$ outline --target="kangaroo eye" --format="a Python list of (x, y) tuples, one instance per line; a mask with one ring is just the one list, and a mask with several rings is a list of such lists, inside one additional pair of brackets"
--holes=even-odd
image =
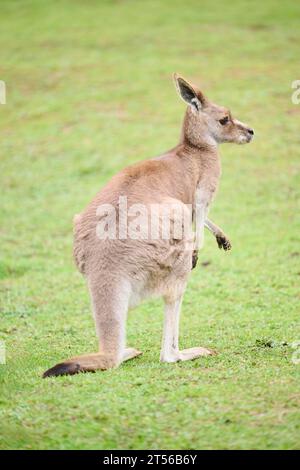
[(222, 125), (224, 125), (228, 123), (229, 119), (229, 117), (227, 116), (219, 120), (219, 123)]

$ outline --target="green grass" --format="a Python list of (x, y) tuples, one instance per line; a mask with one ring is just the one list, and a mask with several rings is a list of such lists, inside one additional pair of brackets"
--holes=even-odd
[[(0, 77), (7, 85), (7, 105), (0, 105), (1, 171), (0, 285), (1, 305), (0, 339), (6, 342), (7, 365), (0, 365), (0, 447), (4, 449), (58, 449), (157, 448), (260, 449), (299, 448), (299, 365), (292, 362), (292, 342), (300, 339), (299, 316), (300, 249), (299, 244), (299, 129), (300, 107), (291, 103), (291, 82), (299, 78), (300, 5), (293, 0), (281, 1), (134, 1), (1, 1)], [(220, 251), (209, 233), (198, 266), (192, 274), (184, 300), (181, 324), (181, 347), (206, 346), (218, 349), (218, 356), (175, 365), (158, 363), (163, 314), (160, 300), (144, 304), (131, 313), (128, 324), (128, 344), (144, 351), (143, 356), (109, 372), (41, 380), (42, 371), (64, 358), (97, 349), (86, 286), (72, 262), (72, 219), (111, 176), (125, 165), (159, 154), (177, 143), (184, 108), (170, 80), (175, 70), (199, 84), (213, 101), (230, 107), (236, 117), (252, 125), (257, 135), (251, 146), (222, 146), (223, 172), (221, 186), (210, 215), (228, 233), (234, 248), (229, 254)]]

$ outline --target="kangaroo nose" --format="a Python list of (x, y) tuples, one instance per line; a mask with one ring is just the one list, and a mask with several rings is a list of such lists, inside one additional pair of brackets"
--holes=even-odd
[(254, 130), (250, 128), (247, 129), (247, 130), (250, 135), (254, 135)]

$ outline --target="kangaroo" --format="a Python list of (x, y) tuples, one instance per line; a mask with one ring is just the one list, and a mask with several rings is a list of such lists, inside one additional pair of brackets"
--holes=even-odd
[[(42, 377), (55, 376), (115, 368), (123, 362), (143, 354), (139, 350), (126, 346), (126, 322), (128, 309), (150, 296), (157, 295), (164, 299), (165, 312), (160, 360), (164, 362), (173, 362), (190, 360), (203, 356), (215, 354), (212, 350), (201, 347), (179, 350), (179, 318), (183, 296), (190, 272), (197, 262), (197, 254), (203, 243), (205, 226), (215, 236), (219, 247), (229, 251), (232, 245), (222, 229), (207, 218), (209, 207), (216, 192), (221, 172), (221, 167), (218, 144), (226, 142), (244, 144), (252, 140), (254, 131), (245, 124), (235, 119), (227, 108), (214, 104), (195, 86), (177, 74), (174, 74), (175, 85), (179, 95), (187, 105), (180, 140), (177, 146), (158, 157), (129, 166), (113, 177), (109, 183), (100, 191), (83, 212), (74, 218), (74, 256), (78, 269), (85, 277), (90, 294), (97, 335), (99, 340), (99, 352), (71, 358), (47, 370)], [(155, 203), (158, 210), (158, 225), (160, 229), (165, 218), (160, 208), (170, 203), (181, 209), (184, 216), (191, 213), (186, 233), (181, 237), (174, 236), (174, 228), (178, 218), (178, 211), (169, 217), (172, 232), (169, 238), (160, 236), (156, 238), (124, 236), (124, 221), (120, 224), (116, 235), (100, 237), (96, 229), (104, 218), (98, 207), (113, 207), (114, 223), (121, 222), (122, 215), (120, 197), (126, 198), (128, 207), (138, 204), (147, 209)], [(194, 223), (195, 234), (190, 230)]]

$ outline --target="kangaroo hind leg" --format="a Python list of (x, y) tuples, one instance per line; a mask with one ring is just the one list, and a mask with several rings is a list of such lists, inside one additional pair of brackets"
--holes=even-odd
[(116, 367), (124, 360), (128, 360), (140, 354), (140, 352), (132, 348), (125, 349), (126, 331), (126, 322), (130, 292), (130, 284), (124, 281), (113, 283), (108, 279), (104, 279), (91, 278), (88, 281), (92, 302), (95, 324), (99, 342), (99, 352), (91, 354), (74, 357), (56, 365), (44, 373), (43, 377), (63, 375), (72, 375), (81, 372), (92, 372), (98, 370), (105, 370)]
[(192, 360), (202, 356), (214, 355), (215, 351), (205, 348), (197, 347), (181, 350), (179, 350), (179, 320), (182, 301), (182, 296), (174, 301), (169, 301), (165, 300), (165, 315), (163, 335), (162, 346), (160, 360), (163, 362), (174, 362)]

